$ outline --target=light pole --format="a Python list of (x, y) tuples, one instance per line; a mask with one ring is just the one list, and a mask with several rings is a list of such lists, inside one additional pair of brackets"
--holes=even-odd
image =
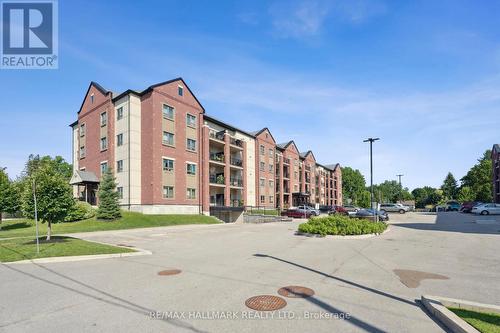
[[(373, 163), (372, 148), (373, 142), (374, 142), (381, 139), (379, 138), (369, 138), (363, 141), (364, 142), (369, 142), (370, 144), (370, 206), (373, 212), (373, 196), (374, 198), (373, 189)], [(376, 214), (374, 214), (374, 219), (376, 218)]]
[(396, 176), (398, 177), (399, 181), (400, 192), (399, 195), (400, 193), (399, 197), (400, 203), (402, 200), (402, 186), (401, 177), (405, 175), (401, 174), (397, 174)]

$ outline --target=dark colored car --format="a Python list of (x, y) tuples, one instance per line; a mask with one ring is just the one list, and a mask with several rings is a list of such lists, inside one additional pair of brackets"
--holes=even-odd
[(374, 214), (377, 214), (380, 221), (387, 221), (389, 220), (389, 216), (386, 212), (378, 211), (371, 209), (361, 209), (356, 212), (356, 213), (352, 215), (352, 217), (357, 218), (373, 219), (374, 218)]
[(319, 211), (323, 213), (328, 213), (333, 210), (335, 206), (331, 205), (320, 205), (319, 207)]
[(474, 201), (472, 202), (465, 202), (461, 205), (460, 210), (460, 212), (465, 213), (471, 213), (473, 207), (478, 205), (482, 203), (478, 201)]
[(348, 211), (343, 207), (342, 206), (334, 205), (331, 210), (328, 211), (328, 214), (331, 215), (339, 214), (342, 215), (349, 215)]
[(312, 210), (304, 209), (290, 209), (286, 211), (286, 215), (287, 217), (298, 218), (309, 218), (314, 215), (315, 215)]

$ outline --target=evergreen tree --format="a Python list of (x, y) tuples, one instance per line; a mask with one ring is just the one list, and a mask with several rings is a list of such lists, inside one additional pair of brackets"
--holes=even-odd
[(441, 188), (443, 192), (444, 197), (447, 199), (455, 199), (456, 196), (458, 191), (458, 186), (457, 182), (455, 178), (451, 172), (449, 172), (446, 177)]
[(108, 169), (104, 174), (101, 181), (99, 188), (98, 196), (99, 200), (99, 204), (96, 216), (99, 219), (111, 220), (121, 217), (121, 213), (119, 205), (119, 195), (116, 189), (116, 183), (111, 169)]
[(486, 150), (483, 155), (478, 161), (468, 172), (461, 180), (462, 187), (467, 186), (471, 189), (474, 194), (474, 200), (478, 201), (487, 202), (491, 202), (493, 198), (492, 193), (493, 191), (491, 178), (492, 170), (491, 150)]

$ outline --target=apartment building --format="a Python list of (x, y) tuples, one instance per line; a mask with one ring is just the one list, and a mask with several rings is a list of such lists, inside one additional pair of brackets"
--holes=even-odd
[(311, 151), (300, 153), (294, 141), (277, 144), (268, 127), (254, 132), (247, 132), (206, 114), (204, 108), (182, 78), (178, 78), (153, 85), (141, 91), (130, 89), (118, 94), (108, 90), (94, 82), (90, 83), (77, 115), (78, 119), (71, 125), (73, 142), (73, 176), (71, 180), (75, 196), (92, 204), (97, 204), (97, 192), (100, 180), (105, 171), (111, 167), (116, 178), (120, 202), (124, 209), (152, 214), (184, 213), (189, 214), (210, 214), (216, 211), (241, 211), (246, 206), (258, 206), (268, 208), (286, 208), (306, 203), (323, 205), (342, 204), (340, 165), (319, 165)]
[(500, 203), (500, 146), (499, 144), (495, 144), (494, 146), (493, 144), (491, 159), (492, 157), (492, 174), (493, 202), (498, 203)]

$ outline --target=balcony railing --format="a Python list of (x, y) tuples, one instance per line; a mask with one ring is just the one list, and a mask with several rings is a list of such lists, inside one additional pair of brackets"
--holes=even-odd
[(218, 162), (224, 163), (225, 159), (224, 153), (220, 152), (216, 152), (218, 153), (210, 153), (210, 160)]
[(283, 178), (289, 179), (290, 177), (289, 173), (288, 172), (284, 172), (283, 174)]
[(243, 187), (243, 180), (241, 178), (231, 177), (230, 180), (230, 185), (232, 186)]
[(209, 182), (213, 184), (220, 184), (224, 185), (225, 183), (225, 178), (223, 174), (215, 175), (216, 174), (211, 174), (209, 177)]
[(241, 159), (233, 157), (231, 157), (230, 160), (230, 164), (234, 166), (243, 167), (243, 161)]
[(210, 131), (209, 133), (209, 137), (215, 139), (222, 141), (224, 141), (225, 131), (220, 131), (218, 132), (214, 131)]
[(231, 207), (243, 207), (244, 205), (244, 203), (242, 199), (238, 198), (231, 198), (230, 203)]
[(230, 138), (230, 144), (236, 146), (241, 147), (239, 148), (243, 148), (243, 141), (238, 139), (232, 138)]

